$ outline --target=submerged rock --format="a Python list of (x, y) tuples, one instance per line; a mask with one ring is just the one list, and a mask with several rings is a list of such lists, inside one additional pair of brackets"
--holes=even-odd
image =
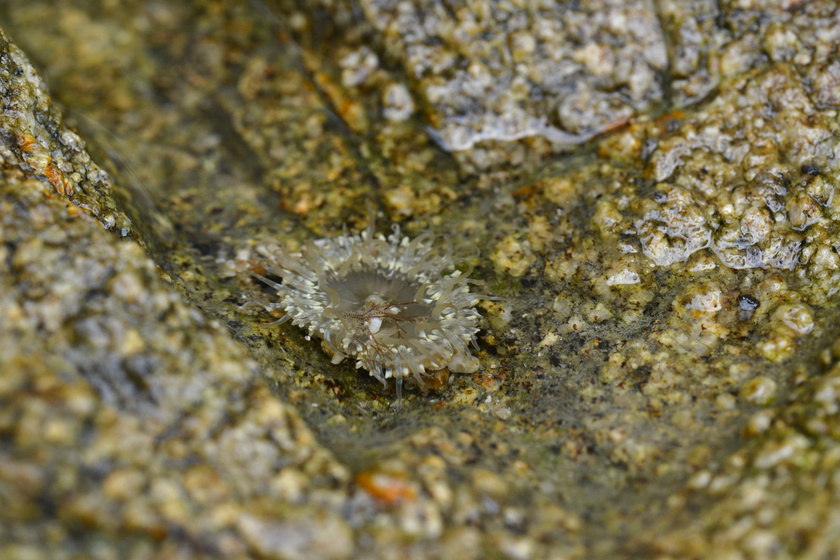
[[(7, 41), (0, 51), (0, 150), (0, 480), (0, 557), (350, 558), (503, 556), (514, 558), (831, 556), (840, 550), (835, 532), (838, 413), (838, 230), (837, 7), (829, 1), (776, 6), (683, 2), (518, 7), (513, 3), (401, 3), (377, 0), (255, 4), (204, 1), (181, 5), (31, 1), (3, 7), (4, 24), (49, 77), (51, 94), (72, 110), (79, 132), (68, 128), (33, 66)], [(247, 305), (267, 295), (246, 273), (258, 264), (257, 246), (275, 244), (290, 254), (316, 239), (362, 230), (372, 208), (379, 224), (397, 223), (409, 238), (430, 230), (451, 239), (453, 253), (476, 256), (460, 266), (492, 297), (476, 306), (487, 320), (478, 335), (477, 370), (436, 381), (427, 393), (410, 388), (397, 412), (392, 392), (347, 364), (333, 364), (316, 341), (290, 325), (273, 325)]]

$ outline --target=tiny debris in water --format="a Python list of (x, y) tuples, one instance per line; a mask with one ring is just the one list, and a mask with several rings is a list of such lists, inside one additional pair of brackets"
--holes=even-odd
[(281, 299), (268, 307), (283, 309), (286, 314), (283, 318), (321, 338), (336, 364), (348, 357), (356, 360), (356, 367), (365, 369), (384, 384), (388, 378), (395, 378), (398, 402), (401, 398), (403, 378), (413, 378), (422, 389), (427, 386), (426, 379), (440, 370), (470, 374), (479, 368), (478, 360), (470, 354), (469, 346), (478, 330), (479, 314), (473, 307), (482, 297), (471, 292), (467, 275), (456, 267), (465, 261), (456, 260), (448, 243), (429, 233), (410, 239), (401, 235), (399, 227), (394, 225), (391, 235), (374, 234), (373, 225), (359, 233), (307, 242), (299, 252), (291, 253), (277, 246), (261, 246), (256, 249), (267, 260), (262, 264), (268, 272), (282, 278), (280, 283), (255, 272), (251, 274), (276, 290)]

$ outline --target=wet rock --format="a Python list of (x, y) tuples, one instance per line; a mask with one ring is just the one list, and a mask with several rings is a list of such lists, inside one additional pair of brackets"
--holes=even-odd
[(96, 163), (92, 162), (81, 137), (62, 123), (61, 117), (51, 103), (46, 85), (20, 49), (9, 41), (8, 37), (0, 31), (0, 58), (3, 62), (0, 77), (0, 134), (3, 140), (0, 156), (4, 164), (21, 168), (49, 185), (59, 195), (71, 201), (75, 207), (85, 210), (105, 228), (126, 236), (132, 232), (130, 221), (123, 211), (117, 209), (112, 197), (112, 185), (110, 177)]
[[(381, 35), (384, 49), (397, 60), (422, 97), (433, 136), (446, 151), (462, 152), (462, 163), (479, 169), (510, 159), (509, 142), (527, 138), (537, 153), (550, 153), (622, 124), (639, 109), (650, 107), (662, 98), (661, 73), (666, 63), (664, 43), (654, 16), (653, 6), (645, 2), (609, 5), (580, 3), (572, 9), (544, 6), (523, 9), (510, 2), (480, 3), (450, 11), (443, 2), (431, 1), (412, 6), (391, 2), (370, 1), (360, 3), (371, 26)], [(479, 145), (486, 149), (486, 153), (470, 150)]]
[[(1, 513), (0, 556), (62, 557), (75, 548), (117, 558), (113, 545), (141, 556), (149, 554), (149, 542), (162, 554), (175, 550), (192, 557), (247, 557), (252, 544), (239, 523), (237, 511), (254, 508), (246, 504), (288, 492), (276, 480), (287, 480), (292, 472), (328, 477), (340, 484), (347, 474), (317, 444), (298, 418), (267, 391), (253, 362), (218, 324), (184, 303), (180, 293), (160, 280), (156, 267), (137, 243), (116, 239), (78, 205), (85, 205), (86, 182), (72, 193), (56, 193), (51, 183), (31, 161), (9, 159), (0, 178), (0, 236), (2, 240), (0, 284), (0, 493), (16, 504)], [(346, 557), (350, 542), (330, 542), (331, 557)], [(6, 47), (15, 53), (13, 65), (34, 72), (16, 48)], [(269, 523), (294, 532), (292, 524), (269, 515)], [(308, 515), (312, 511), (298, 491), (298, 507)], [(106, 194), (99, 194), (104, 209), (115, 204)], [(63, 130), (57, 112), (52, 111), (53, 128)], [(112, 535), (105, 544), (96, 535), (102, 532)], [(16, 149), (5, 136), (8, 155)]]
[[(705, 557), (829, 556), (836, 553), (837, 389), (837, 122), (833, 97), (837, 9), (829, 2), (780, 5), (672, 3), (525, 8), (499, 3), (409, 5), (389, 2), (272, 2), (260, 13), (253, 4), (211, 0), (181, 5), (26, 2), (3, 7), (4, 22), (49, 75), (53, 95), (115, 132), (119, 142), (88, 128), (76, 134), (108, 176), (148, 253), (107, 233), (45, 174), (56, 147), (9, 140), (2, 184), (0, 346), (0, 495), (10, 497), (0, 524), (0, 555), (120, 557), (477, 557), (498, 552), (512, 558)], [(479, 336), (478, 371), (439, 380), (429, 392), (407, 391), (397, 412), (393, 393), (347, 366), (332, 364), (318, 343), (258, 305), (268, 294), (247, 273), (259, 267), (253, 248), (266, 240), (294, 251), (304, 242), (368, 224), (373, 213), (377, 232), (398, 221), (409, 235), (442, 235), (493, 298), (480, 304), (488, 323)], [(567, 158), (558, 156), (596, 133), (599, 137)]]

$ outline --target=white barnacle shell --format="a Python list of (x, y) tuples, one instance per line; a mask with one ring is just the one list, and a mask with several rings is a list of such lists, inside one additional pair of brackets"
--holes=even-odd
[(287, 319), (323, 340), (335, 364), (350, 356), (358, 368), (364, 368), (384, 384), (388, 378), (395, 378), (399, 395), (404, 378), (412, 376), (422, 386), (425, 373), (446, 368), (453, 372), (469, 373), (478, 370), (478, 360), (470, 354), (469, 346), (478, 330), (479, 314), (474, 308), (481, 296), (470, 292), (467, 276), (456, 270), (450, 247), (429, 233), (410, 239), (401, 235), (398, 227), (394, 226), (391, 235), (374, 234), (372, 226), (359, 233), (307, 242), (298, 253), (290, 253), (278, 247), (259, 246), (257, 251), (267, 259), (266, 269), (283, 279), (280, 284), (257, 274), (253, 274), (276, 289), (281, 299), (277, 305), (285, 310)]

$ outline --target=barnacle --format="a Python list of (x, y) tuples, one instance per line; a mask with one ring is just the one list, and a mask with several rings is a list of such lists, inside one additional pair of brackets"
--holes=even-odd
[(270, 306), (285, 310), (285, 319), (321, 338), (336, 364), (348, 357), (355, 359), (356, 368), (364, 368), (384, 384), (394, 377), (399, 399), (403, 380), (411, 377), (423, 388), (425, 375), (437, 370), (468, 373), (478, 370), (478, 360), (470, 354), (469, 345), (478, 330), (479, 314), (474, 308), (481, 296), (470, 292), (468, 275), (457, 269), (450, 246), (429, 233), (410, 239), (401, 235), (399, 227), (394, 225), (391, 235), (374, 234), (373, 224), (362, 232), (307, 242), (299, 252), (291, 253), (279, 247), (260, 246), (256, 249), (266, 260), (264, 267), (283, 281), (276, 282), (260, 274), (253, 275), (278, 291), (280, 301)]

